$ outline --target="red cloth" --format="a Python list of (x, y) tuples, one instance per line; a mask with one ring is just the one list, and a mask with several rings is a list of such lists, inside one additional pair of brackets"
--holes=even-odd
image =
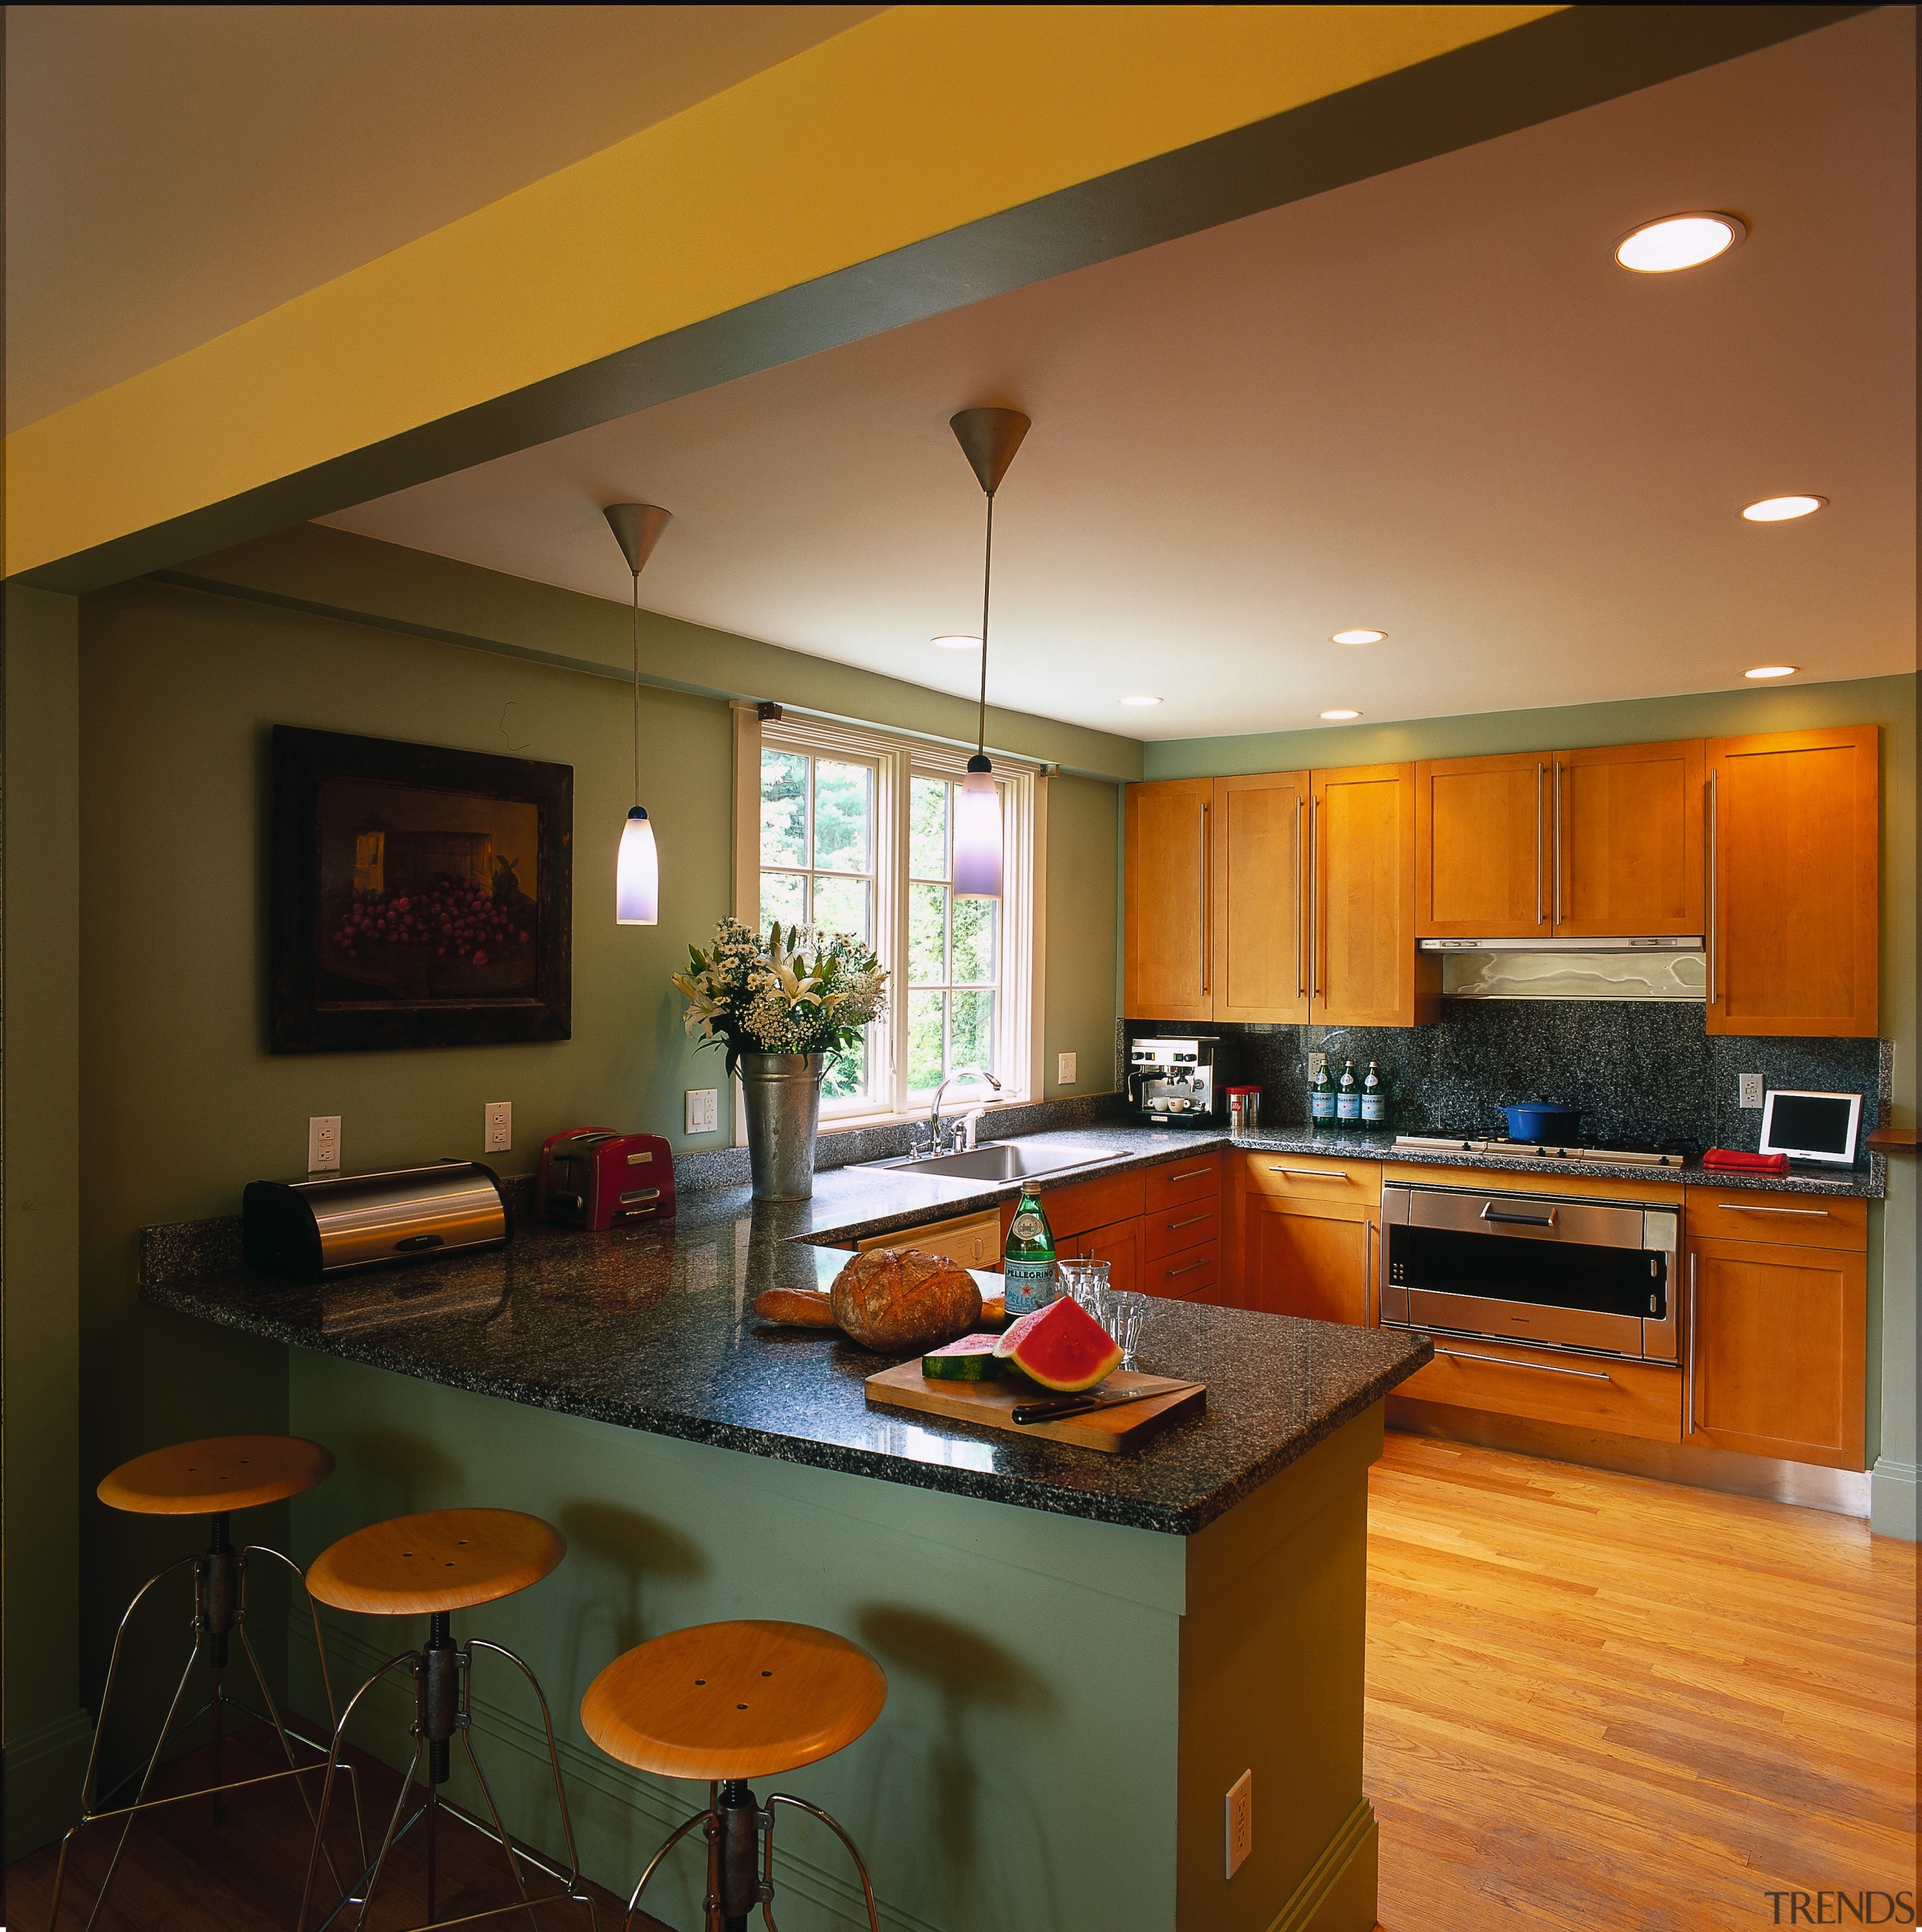
[(1706, 1168), (1780, 1174), (1789, 1171), (1789, 1161), (1785, 1154), (1766, 1154), (1713, 1147), (1704, 1153), (1703, 1164)]

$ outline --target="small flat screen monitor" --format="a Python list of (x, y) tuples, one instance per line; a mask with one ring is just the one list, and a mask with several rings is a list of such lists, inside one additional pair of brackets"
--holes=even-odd
[(1766, 1094), (1759, 1151), (1785, 1155), (1791, 1159), (1845, 1165), (1854, 1165), (1862, 1102), (1860, 1095), (1794, 1090), (1771, 1090)]

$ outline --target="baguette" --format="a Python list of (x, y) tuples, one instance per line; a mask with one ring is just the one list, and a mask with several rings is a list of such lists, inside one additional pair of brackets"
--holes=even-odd
[(760, 1319), (783, 1324), (824, 1328), (836, 1328), (830, 1295), (822, 1292), (775, 1288), (764, 1291), (754, 1299), (753, 1312)]

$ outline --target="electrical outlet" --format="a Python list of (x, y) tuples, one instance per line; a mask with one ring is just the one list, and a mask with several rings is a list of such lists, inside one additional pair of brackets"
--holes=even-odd
[(1057, 1085), (1066, 1085), (1077, 1084), (1077, 1055), (1075, 1052), (1064, 1052), (1057, 1054)]
[(685, 1090), (685, 1132), (690, 1135), (715, 1132), (718, 1130), (718, 1089)]
[(1740, 1108), (1746, 1110), (1761, 1110), (1764, 1105), (1764, 1089), (1765, 1077), (1761, 1074), (1742, 1073), (1738, 1075)]
[(309, 1173), (338, 1171), (340, 1166), (340, 1150), (342, 1117), (312, 1117), (309, 1118), (307, 1169)]
[(1324, 1052), (1311, 1051), (1308, 1056), (1308, 1068), (1309, 1078), (1312, 1081), (1321, 1072), (1326, 1064), (1327, 1056)]
[(484, 1104), (484, 1150), (490, 1152), (504, 1152), (511, 1150), (511, 1103), (505, 1102)]
[(1225, 1878), (1231, 1879), (1252, 1852), (1252, 1771), (1246, 1771), (1227, 1792), (1225, 1803)]

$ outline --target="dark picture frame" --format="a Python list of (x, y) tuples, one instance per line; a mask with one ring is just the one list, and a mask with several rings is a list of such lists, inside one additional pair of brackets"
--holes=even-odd
[(269, 1046), (274, 1053), (363, 1051), (564, 1040), (571, 1037), (572, 767), (528, 759), (287, 726), (273, 727), (270, 752)]

